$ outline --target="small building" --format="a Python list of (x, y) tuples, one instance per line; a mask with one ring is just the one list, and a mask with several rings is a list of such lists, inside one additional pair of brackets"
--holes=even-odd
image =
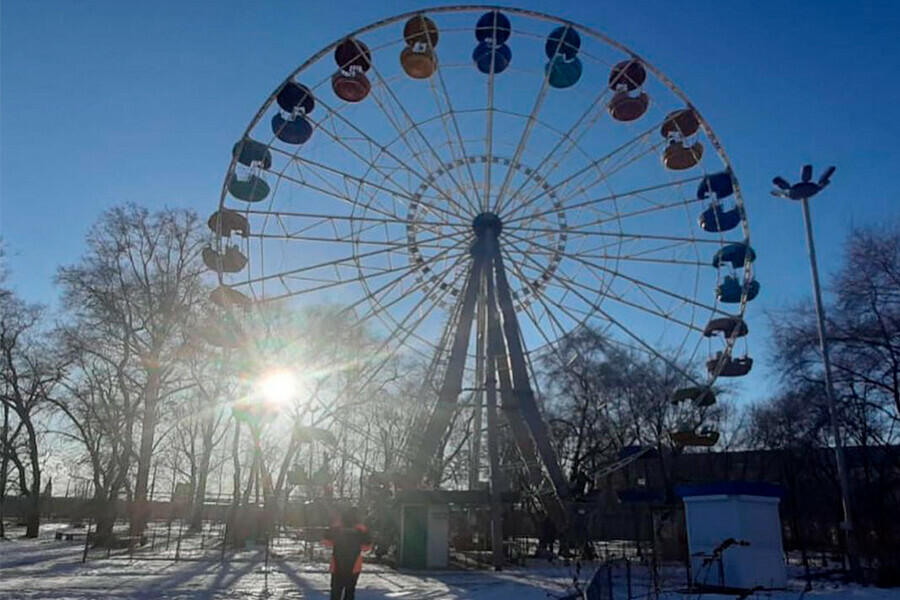
[(776, 484), (745, 482), (719, 482), (708, 484), (679, 486), (675, 491), (684, 500), (687, 535), (693, 582), (697, 586), (747, 590), (755, 588), (773, 589), (786, 587), (786, 577), (781, 524), (778, 507), (784, 490)]
[(453, 492), (412, 490), (400, 492), (397, 496), (400, 512), (400, 533), (399, 566), (403, 568), (424, 569), (437, 569), (446, 568), (449, 564), (449, 506)]

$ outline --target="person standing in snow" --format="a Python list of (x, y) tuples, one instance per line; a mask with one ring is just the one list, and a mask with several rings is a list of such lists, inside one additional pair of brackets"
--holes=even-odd
[(338, 522), (333, 524), (323, 542), (327, 546), (333, 547), (330, 567), (331, 577), (331, 600), (354, 600), (356, 587), (363, 561), (362, 553), (372, 549), (372, 540), (366, 527), (361, 522), (357, 511), (351, 507), (343, 511)]

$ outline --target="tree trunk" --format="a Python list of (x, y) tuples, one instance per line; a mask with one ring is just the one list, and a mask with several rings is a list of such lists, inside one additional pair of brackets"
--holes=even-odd
[(28, 435), (29, 460), (30, 464), (32, 481), (26, 517), (26, 538), (37, 538), (39, 534), (41, 501), (41, 481), (40, 458), (37, 441), (37, 436), (29, 414), (28, 419), (24, 421)]
[(241, 464), (240, 459), (240, 423), (235, 419), (234, 424), (235, 429), (232, 446), (233, 480), (233, 504), (236, 508), (240, 503)]
[(0, 457), (0, 539), (5, 538), (5, 530), (3, 514), (3, 508), (5, 501), (8, 475), (9, 457), (6, 449), (9, 427), (9, 407), (4, 402), (3, 407), (3, 425), (0, 431), (1, 438), (0, 439), (0, 449), (2, 449), (2, 457)]
[(206, 494), (206, 490), (213, 446), (212, 436), (204, 435), (203, 442), (203, 447), (197, 477), (196, 489), (193, 498), (193, 509), (191, 517), (190, 529), (196, 531), (200, 529), (202, 524), (203, 508)]
[(95, 495), (94, 501), (96, 509), (96, 527), (93, 542), (93, 546), (103, 547), (107, 546), (112, 542), (113, 536), (113, 528), (117, 515), (116, 493), (109, 491), (98, 491)]
[(158, 368), (149, 369), (149, 375), (145, 391), (141, 436), (137, 473), (132, 504), (131, 536), (142, 536), (149, 516), (149, 507), (147, 499), (150, 469), (153, 451), (155, 431), (158, 418), (158, 407), (160, 376)]

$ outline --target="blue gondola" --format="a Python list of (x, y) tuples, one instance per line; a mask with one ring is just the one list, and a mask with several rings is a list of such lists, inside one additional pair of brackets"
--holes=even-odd
[(475, 32), (476, 39), (480, 42), (490, 42), (496, 45), (502, 45), (508, 40), (511, 34), (511, 24), (508, 18), (502, 13), (498, 11), (489, 11), (480, 17), (476, 25)]
[(557, 56), (549, 61), (545, 66), (545, 70), (548, 74), (548, 82), (550, 86), (559, 89), (564, 89), (573, 86), (580, 78), (582, 74), (583, 68), (582, 62), (577, 57), (567, 60), (561, 56)]
[(728, 210), (718, 204), (713, 204), (700, 215), (699, 222), (700, 226), (704, 231), (711, 232), (723, 232), (731, 230), (737, 227), (741, 221), (741, 212), (738, 207)]
[(248, 138), (236, 143), (233, 148), (233, 155), (241, 165), (252, 166), (257, 163), (264, 169), (268, 170), (271, 166), (272, 162), (272, 156), (266, 144)]
[(746, 262), (753, 262), (756, 257), (755, 251), (746, 243), (732, 243), (723, 247), (715, 253), (712, 261), (712, 265), (717, 268), (726, 263), (730, 263), (733, 268), (742, 268)]
[(306, 115), (313, 111), (315, 104), (314, 97), (311, 91), (305, 86), (289, 81), (282, 88), (276, 96), (276, 100), (279, 106), (287, 113), (292, 114), (301, 109)]
[(298, 116), (292, 119), (286, 119), (280, 114), (276, 114), (272, 119), (272, 130), (278, 139), (286, 143), (296, 145), (302, 144), (309, 140), (313, 132), (313, 127), (306, 117), (302, 116)]
[(246, 179), (239, 178), (236, 174), (231, 177), (228, 186), (229, 193), (236, 198), (248, 202), (257, 202), (261, 201), (267, 197), (270, 191), (269, 185), (260, 177), (255, 175), (251, 175)]
[(478, 44), (473, 53), (472, 57), (479, 71), (485, 74), (490, 74), (492, 63), (495, 75), (503, 72), (510, 64), (512, 56), (511, 50), (505, 45), (496, 46), (490, 42), (485, 41)]
[(559, 54), (567, 60), (571, 60), (575, 58), (579, 51), (581, 42), (580, 36), (576, 30), (569, 26), (560, 26), (552, 31), (548, 37), (545, 46), (545, 50), (546, 56), (551, 60)]
[[(736, 277), (727, 276), (724, 280), (717, 288), (717, 297), (720, 302), (727, 303), (740, 303), (743, 291), (741, 284)], [(756, 280), (751, 280), (747, 285), (747, 301), (753, 300), (758, 294), (760, 290), (760, 285)]]
[(697, 194), (697, 199), (703, 199), (708, 197), (712, 193), (718, 200), (731, 196), (734, 192), (734, 184), (731, 172), (727, 170), (705, 176), (701, 181), (698, 187)]

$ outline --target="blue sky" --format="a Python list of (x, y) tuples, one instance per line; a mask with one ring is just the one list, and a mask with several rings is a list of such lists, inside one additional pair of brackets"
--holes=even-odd
[[(85, 232), (104, 208), (130, 200), (152, 207), (185, 206), (204, 214), (214, 211), (231, 147), (266, 96), (303, 59), (346, 32), (380, 18), (431, 4), (416, 2), (196, 2), (4, 1), (0, 7), (0, 222), (10, 272), (10, 284), (28, 300), (52, 305), (57, 292), (51, 280), (57, 265), (73, 261), (82, 251)], [(809, 273), (799, 207), (768, 196), (771, 177), (778, 173), (795, 180), (802, 163), (839, 166), (832, 186), (813, 206), (822, 271), (831, 273), (838, 264), (841, 244), (850, 225), (869, 225), (897, 219), (899, 185), (895, 176), (900, 132), (900, 2), (652, 2), (626, 3), (522, 0), (518, 6), (555, 14), (596, 28), (634, 49), (672, 78), (696, 104), (721, 138), (745, 191), (753, 242), (758, 251), (757, 274), (764, 292), (750, 307), (751, 353), (765, 365), (768, 345), (765, 312), (809, 298)], [(766, 368), (757, 368), (742, 386), (745, 398), (755, 399), (771, 391)]]

